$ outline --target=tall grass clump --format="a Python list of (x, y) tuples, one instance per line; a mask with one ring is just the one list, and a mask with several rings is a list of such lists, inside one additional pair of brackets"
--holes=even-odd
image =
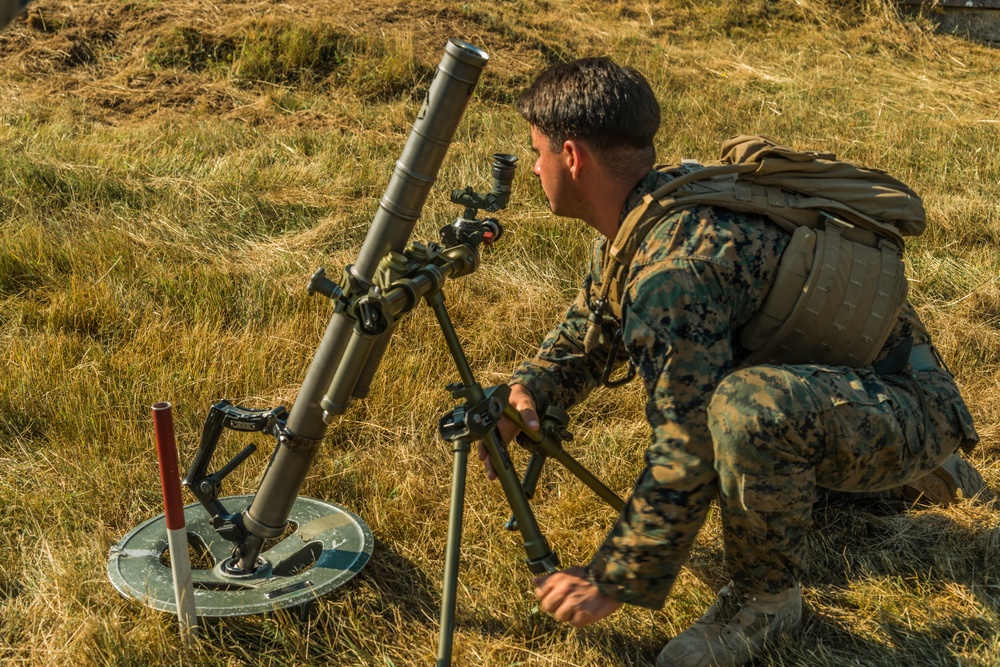
[(222, 33), (188, 26), (172, 28), (157, 38), (145, 56), (146, 63), (155, 68), (174, 68), (228, 77), (236, 84), (256, 86), (269, 84), (293, 89), (319, 87), (324, 90), (345, 86), (362, 99), (373, 102), (384, 102), (403, 97), (411, 99), (418, 95), (418, 86), (428, 84), (434, 69), (416, 57), (412, 44), (406, 36), (359, 33), (321, 21), (268, 20), (247, 22), (234, 32)]
[(313, 81), (324, 78), (339, 67), (345, 60), (347, 37), (338, 31), (320, 23), (307, 25), (279, 22), (253, 24), (244, 29), (240, 45), (233, 55), (232, 75), (239, 80), (289, 84)]

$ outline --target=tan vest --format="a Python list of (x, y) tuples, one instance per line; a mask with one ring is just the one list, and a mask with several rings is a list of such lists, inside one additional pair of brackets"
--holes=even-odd
[(909, 187), (883, 172), (836, 160), (832, 154), (796, 151), (759, 136), (740, 136), (723, 143), (723, 157), (719, 163), (689, 166), (690, 171), (650, 194), (628, 214), (613, 242), (605, 247), (601, 260), (601, 284), (584, 343), (589, 352), (599, 343), (601, 318), (608, 315), (621, 320), (621, 303), (632, 259), (648, 232), (664, 218), (683, 209), (701, 205), (721, 206), (733, 211), (765, 215), (792, 235), (760, 311), (739, 330), (740, 343), (752, 353), (748, 363), (817, 363), (858, 367), (870, 367), (889, 335), (908, 292), (902, 259), (904, 235), (920, 235), (926, 223), (922, 201)]

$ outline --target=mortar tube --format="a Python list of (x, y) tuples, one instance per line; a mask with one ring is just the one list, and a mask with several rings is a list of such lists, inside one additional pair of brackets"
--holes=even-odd
[[(448, 40), (443, 57), (384, 193), (358, 256), (349, 270), (364, 290), (371, 285), (379, 263), (389, 251), (402, 252), (411, 234), (487, 60), (489, 56), (477, 48), (456, 40)], [(290, 413), (287, 424), (290, 431), (310, 440), (322, 440), (325, 430), (321, 400), (331, 384), (342, 354), (352, 333), (353, 319), (338, 312), (328, 328)]]
[(486, 53), (475, 47), (452, 38), (447, 44), (443, 58), (396, 166), (393, 177), (380, 201), (380, 207), (351, 271), (360, 278), (370, 281), (382, 258), (391, 251), (401, 252), (406, 244), (449, 147), (488, 58)]
[(186, 646), (190, 647), (198, 627), (183, 507), (176, 444), (170, 402), (158, 402), (151, 407), (154, 426), (154, 432), (159, 464), (161, 487), (164, 502), (168, 544), (181, 640)]
[[(370, 286), (379, 262), (390, 251), (401, 252), (405, 247), (488, 58), (487, 54), (474, 46), (452, 39), (447, 43), (443, 57), (396, 166), (351, 273), (364, 290)], [(283, 527), (296, 495), (304, 482), (311, 461), (326, 430), (322, 400), (336, 373), (353, 330), (354, 320), (340, 311), (332, 317), (286, 422), (287, 433), (298, 453), (293, 455), (285, 446), (279, 447), (244, 518), (248, 529), (254, 534), (254, 526)], [(260, 549), (248, 539), (241, 562), (243, 568), (252, 568)]]

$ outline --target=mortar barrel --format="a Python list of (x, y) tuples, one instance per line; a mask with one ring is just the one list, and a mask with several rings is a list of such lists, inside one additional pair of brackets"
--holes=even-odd
[[(403, 251), (488, 58), (485, 52), (457, 40), (448, 40), (445, 52), (375, 216), (351, 273), (365, 291), (369, 287), (380, 260), (390, 251)], [(354, 329), (354, 320), (339, 311), (331, 319), (287, 420), (287, 427), (293, 440), (278, 447), (251, 504), (244, 513), (245, 522), (252, 534), (254, 526), (276, 527), (285, 525), (291, 508), (326, 430), (322, 400), (337, 372)], [(240, 564), (245, 569), (253, 568), (259, 549), (255, 540), (247, 540)]]
[(380, 260), (390, 251), (402, 251), (421, 212), (422, 208), (488, 58), (487, 54), (472, 46), (453, 39), (446, 44), (445, 54), (393, 174), (352, 271), (358, 279), (369, 283)]
[[(369, 287), (380, 260), (390, 251), (402, 252), (410, 236), (489, 55), (475, 47), (453, 39), (447, 43), (444, 55), (378, 208), (356, 261), (349, 270), (365, 290)], [(289, 430), (306, 438), (319, 441), (325, 432), (321, 400), (331, 383), (353, 330), (353, 320), (340, 312), (332, 318), (288, 419)]]

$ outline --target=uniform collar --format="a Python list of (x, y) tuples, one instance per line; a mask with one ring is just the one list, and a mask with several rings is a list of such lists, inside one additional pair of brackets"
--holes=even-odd
[(654, 191), (677, 176), (669, 172), (653, 169), (642, 178), (628, 196), (626, 200), (619, 218), (618, 224), (619, 228), (629, 213), (640, 204), (645, 196)]

